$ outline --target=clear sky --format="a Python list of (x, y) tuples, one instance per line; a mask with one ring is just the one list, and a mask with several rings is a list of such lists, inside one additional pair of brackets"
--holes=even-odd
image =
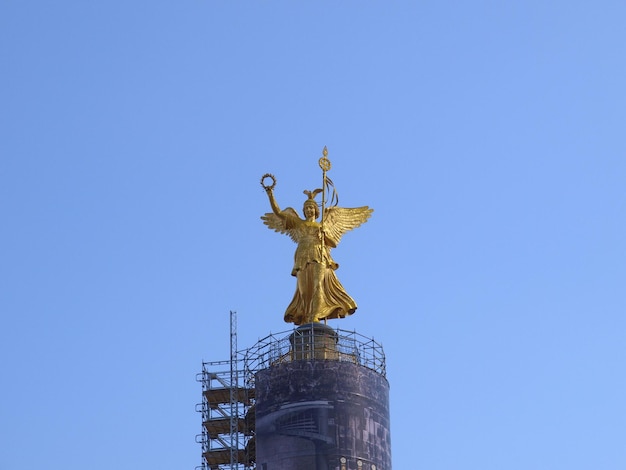
[(258, 179), (267, 171), (277, 175), (276, 196), (282, 207), (302, 208), (303, 190), (318, 187), (322, 175), (316, 162), (326, 144), (341, 206), (371, 205), (376, 210), (368, 223), (345, 236), (334, 254), (338, 277), (360, 306), (354, 317), (329, 324), (373, 337), (385, 347), (391, 391), (392, 447), (395, 470), (623, 470), (626, 466), (626, 4), (620, 1), (261, 1), (187, 0), (31, 1), (5, 0), (0, 3), (0, 349), (2, 364), (0, 396), (0, 470), (39, 468), (71, 470), (191, 469), (200, 464), (200, 416), (193, 410), (202, 393), (194, 378), (204, 360), (228, 359), (228, 310), (238, 311), (240, 349), (269, 334), (290, 328), (281, 318), (293, 292), (291, 239), (268, 230), (258, 218), (270, 209)]

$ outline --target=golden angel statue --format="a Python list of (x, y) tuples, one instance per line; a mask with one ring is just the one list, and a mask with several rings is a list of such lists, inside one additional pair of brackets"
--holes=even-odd
[[(374, 210), (366, 206), (356, 208), (324, 207), (324, 190), (304, 191), (307, 196), (303, 209), (304, 219), (300, 218), (296, 211), (291, 207), (281, 210), (276, 201), (273, 190), (275, 182), (274, 176), (267, 174), (262, 178), (261, 182), (267, 194), (273, 212), (267, 213), (261, 218), (268, 228), (290, 236), (297, 245), (291, 274), (297, 278), (297, 282), (295, 294), (284, 315), (285, 321), (300, 325), (328, 319), (343, 318), (354, 313), (357, 308), (355, 301), (347, 293), (335, 274), (339, 266), (331, 257), (330, 249), (335, 248), (344, 234), (366, 222)], [(314, 197), (322, 192), (322, 222), (316, 221), (320, 216), (320, 208)], [(274, 183), (270, 187), (262, 182), (267, 177), (271, 177)], [(328, 180), (323, 167), (325, 185)]]

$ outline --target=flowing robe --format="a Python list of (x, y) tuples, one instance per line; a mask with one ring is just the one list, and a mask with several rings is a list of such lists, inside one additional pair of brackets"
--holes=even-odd
[(349, 296), (336, 276), (335, 271), (339, 266), (332, 258), (330, 254), (329, 239), (322, 243), (322, 235), (320, 223), (297, 220), (292, 220), (298, 240), (298, 244), (294, 257), (294, 265), (291, 274), (297, 278), (296, 290), (294, 296), (285, 313), (285, 321), (294, 323), (298, 325), (328, 319), (342, 318), (355, 312), (357, 308), (356, 302)]

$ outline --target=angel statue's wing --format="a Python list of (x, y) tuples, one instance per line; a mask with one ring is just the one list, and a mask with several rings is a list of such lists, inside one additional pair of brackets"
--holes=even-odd
[(281, 216), (279, 216), (273, 212), (267, 213), (261, 217), (264, 223), (269, 228), (281, 233), (289, 235), (292, 240), (297, 243), (299, 242), (299, 237), (298, 222), (302, 221), (295, 210), (289, 207), (281, 211)]
[(343, 208), (334, 206), (326, 209), (324, 213), (324, 228), (325, 238), (328, 244), (333, 247), (337, 245), (344, 234), (349, 231), (360, 226), (368, 220), (374, 210), (366, 206), (355, 208)]

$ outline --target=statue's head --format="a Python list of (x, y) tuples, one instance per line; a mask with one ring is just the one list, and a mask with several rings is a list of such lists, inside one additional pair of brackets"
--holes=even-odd
[(303, 211), (304, 214), (306, 218), (308, 218), (314, 215), (314, 219), (318, 218), (320, 214), (320, 211), (318, 206), (315, 200), (311, 199), (307, 199), (304, 204)]
[(314, 217), (315, 220), (320, 216), (320, 211), (317, 203), (314, 199), (316, 195), (322, 191), (321, 189), (317, 189), (313, 191), (304, 190), (304, 192), (308, 197), (304, 203), (303, 212), (306, 218)]

